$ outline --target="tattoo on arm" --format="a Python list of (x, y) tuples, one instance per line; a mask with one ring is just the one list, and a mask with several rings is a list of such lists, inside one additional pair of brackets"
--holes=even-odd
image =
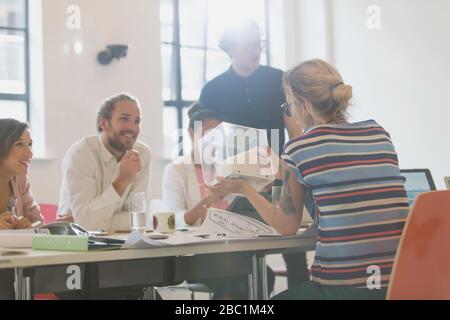
[(288, 168), (284, 168), (284, 175), (282, 191), (281, 198), (281, 207), (283, 211), (284, 214), (289, 215), (294, 215), (298, 213), (293, 202), (293, 199), (291, 189), (289, 183), (291, 173), (289, 169)]

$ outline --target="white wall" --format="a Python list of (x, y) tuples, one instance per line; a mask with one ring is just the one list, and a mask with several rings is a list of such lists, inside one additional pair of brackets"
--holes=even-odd
[[(354, 86), (354, 106), (350, 109), (354, 120), (374, 118), (391, 133), (399, 155), (401, 167), (406, 168), (430, 167), (438, 186), (444, 188), (443, 176), (450, 176), (450, 145), (448, 128), (450, 119), (450, 109), (448, 95), (450, 87), (450, 43), (447, 38), (450, 27), (450, 1), (446, 0), (321, 0), (312, 8), (307, 8), (316, 0), (299, 0), (299, 4), (308, 4), (297, 8), (297, 18), (303, 20), (291, 26), (295, 34), (290, 36), (296, 41), (297, 51), (288, 58), (291, 64), (313, 57), (325, 58), (334, 63), (342, 74), (345, 81)], [(369, 17), (366, 11), (369, 5), (377, 4), (381, 9), (381, 30), (369, 30), (366, 24)], [(319, 22), (326, 18), (325, 26), (318, 26), (314, 18), (316, 14)], [(321, 2), (325, 3), (323, 10), (318, 12)], [(284, 0), (288, 3), (293, 0)]]
[[(40, 203), (57, 203), (61, 176), (61, 161), (66, 150), (70, 145), (84, 136), (96, 134), (95, 122), (97, 109), (104, 98), (121, 91), (126, 91), (138, 97), (142, 105), (143, 121), (140, 139), (151, 147), (153, 154), (152, 181), (161, 181), (162, 169), (162, 111), (160, 65), (159, 24), (159, 12), (158, 1), (138, 0), (120, 0), (42, 0), (43, 42), (43, 71), (46, 156), (51, 159), (33, 161), (30, 177), (36, 197)], [(128, 57), (105, 67), (96, 63), (96, 57), (106, 44), (124, 43), (129, 45)], [(66, 10), (69, 5), (78, 5), (81, 9), (81, 30), (70, 30), (66, 27), (67, 15)], [(75, 54), (73, 48), (74, 41), (80, 41), (83, 45), (82, 55)], [(152, 197), (159, 196), (160, 186), (152, 187)]]
[(286, 47), (285, 51), (286, 55), (286, 68), (290, 68), (301, 61), (314, 58), (318, 58), (330, 60), (332, 52), (330, 28), (331, 21), (329, 18), (330, 4), (330, 0), (283, 0), (285, 16), (285, 31), (284, 35)]
[[(450, 83), (450, 44), (447, 40), (450, 27), (450, 2), (446, 0), (434, 0), (432, 4), (425, 0), (376, 0), (382, 11), (381, 30), (368, 30), (366, 8), (375, 2), (368, 0), (284, 0), (272, 4), (273, 24), (282, 21), (279, 10), (284, 10), (285, 27), (273, 28), (271, 36), (276, 45), (276, 67), (286, 68), (306, 59), (317, 57), (334, 62), (347, 82), (353, 85), (355, 98), (351, 112), (354, 120), (373, 118), (377, 120), (391, 132), (399, 154), (402, 168), (430, 167), (439, 187), (443, 187), (442, 177), (450, 174), (450, 154), (448, 128), (450, 109), (447, 105), (447, 94)], [(30, 176), (38, 202), (57, 203), (59, 189), (61, 160), (67, 148), (81, 137), (95, 133), (95, 113), (102, 99), (124, 89), (139, 97), (142, 103), (144, 120), (141, 139), (150, 145), (154, 155), (151, 181), (159, 181), (152, 189), (152, 197), (159, 196), (162, 171), (162, 115), (158, 1), (133, 0), (132, 5), (126, 0), (42, 0), (43, 53), (33, 57), (38, 61), (43, 58), (43, 69), (33, 73), (32, 86), (33, 112), (37, 116), (32, 123), (36, 138), (45, 137), (46, 155), (50, 160), (34, 160)], [(128, 57), (107, 67), (99, 66), (96, 61), (96, 54), (109, 43), (125, 43), (130, 46)], [(82, 27), (78, 32), (66, 29), (66, 7), (72, 3), (81, 7)], [(74, 41), (81, 41), (85, 47), (82, 55), (76, 55), (72, 49), (66, 55), (64, 47), (73, 48)], [(279, 56), (283, 45), (285, 45), (285, 57)], [(32, 0), (33, 6), (39, 1)]]

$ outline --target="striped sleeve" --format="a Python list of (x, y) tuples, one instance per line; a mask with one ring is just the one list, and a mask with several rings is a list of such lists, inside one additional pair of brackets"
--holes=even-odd
[(309, 187), (306, 181), (304, 180), (300, 171), (297, 167), (295, 163), (290, 154), (285, 151), (287, 150), (285, 150), (282, 155), (281, 158), (283, 160), (287, 167), (291, 169), (291, 170), (295, 175), (297, 179), (297, 181), (306, 187), (309, 188)]

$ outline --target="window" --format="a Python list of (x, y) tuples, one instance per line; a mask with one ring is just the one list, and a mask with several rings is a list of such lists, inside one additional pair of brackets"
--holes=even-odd
[[(268, 10), (268, 0), (160, 0), (161, 38), (162, 72), (163, 91), (162, 95), (165, 102), (164, 119), (165, 151), (166, 157), (172, 157), (178, 152), (174, 148), (178, 143), (182, 144), (182, 139), (178, 133), (184, 132), (188, 125), (186, 108), (198, 99), (202, 88), (205, 83), (226, 70), (230, 64), (229, 57), (218, 48), (221, 33), (230, 21), (234, 21), (238, 18), (250, 17), (257, 21), (260, 27), (268, 34), (267, 14)], [(262, 64), (269, 64), (270, 58), (268, 47), (262, 55)], [(189, 141), (184, 141), (185, 146), (189, 145)]]
[(28, 58), (29, 54), (28, 39), (28, 0), (0, 0), (0, 118), (13, 118), (25, 122), (29, 120), (29, 77)]

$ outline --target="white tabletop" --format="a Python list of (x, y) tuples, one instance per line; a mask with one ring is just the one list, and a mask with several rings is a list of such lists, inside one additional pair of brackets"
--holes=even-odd
[(285, 237), (241, 239), (225, 239), (214, 241), (209, 240), (204, 242), (175, 245), (171, 245), (144, 249), (101, 251), (77, 252), (45, 251), (41, 251), (29, 249), (10, 249), (0, 248), (0, 269), (44, 266), (97, 262), (128, 260), (180, 256), (202, 254), (253, 251), (261, 251), (274, 252), (278, 250), (294, 248), (300, 251), (315, 250), (316, 236), (313, 232), (307, 234)]

